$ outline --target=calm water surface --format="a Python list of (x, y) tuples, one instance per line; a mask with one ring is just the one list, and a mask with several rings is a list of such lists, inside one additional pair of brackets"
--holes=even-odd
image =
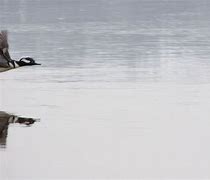
[(9, 29), (10, 53), (14, 59), (18, 59), (22, 56), (31, 56), (41, 63), (42, 67), (26, 67), (0, 74), (0, 180), (21, 180), (74, 179), (78, 178), (89, 179), (119, 179), (123, 178), (174, 179), (197, 179), (210, 178), (210, 119), (210, 14), (209, 10), (210, 4), (209, 0), (91, 0), (0, 0), (0, 29)]

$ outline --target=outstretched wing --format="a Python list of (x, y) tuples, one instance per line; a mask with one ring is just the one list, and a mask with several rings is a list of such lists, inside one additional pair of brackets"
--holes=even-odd
[(8, 63), (11, 59), (8, 49), (9, 49), (8, 40), (8, 32), (6, 30), (2, 30), (0, 33), (0, 67), (8, 67)]

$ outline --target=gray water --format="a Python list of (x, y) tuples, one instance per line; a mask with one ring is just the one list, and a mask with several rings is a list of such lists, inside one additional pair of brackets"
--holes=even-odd
[[(43, 66), (21, 68), (0, 74), (0, 110), (2, 114), (0, 126), (0, 131), (5, 132), (0, 137), (0, 180), (35, 180), (58, 179), (139, 179), (210, 179), (210, 120), (210, 21), (210, 1), (206, 0), (76, 0), (0, 0), (0, 29), (9, 29), (10, 54), (14, 59), (18, 59), (22, 56), (32, 56)], [(32, 124), (28, 123), (28, 117), (35, 120)], [(19, 121), (23, 116), (27, 121)]]

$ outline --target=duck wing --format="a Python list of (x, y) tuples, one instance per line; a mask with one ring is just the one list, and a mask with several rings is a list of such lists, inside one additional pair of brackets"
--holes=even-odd
[(2, 30), (0, 33), (0, 67), (6, 67), (10, 66), (8, 64), (9, 61), (10, 63), (11, 59), (8, 49), (9, 49), (8, 38), (8, 32), (6, 30)]

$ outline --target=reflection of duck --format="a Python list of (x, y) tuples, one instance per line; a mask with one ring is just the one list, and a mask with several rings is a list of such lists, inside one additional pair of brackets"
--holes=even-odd
[(0, 32), (0, 72), (1, 72), (16, 68), (23, 66), (39, 65), (41, 64), (36, 63), (34, 59), (29, 57), (22, 58), (18, 61), (11, 59), (8, 49), (9, 49), (8, 40), (8, 34), (6, 30), (4, 30)]
[(6, 141), (8, 130), (9, 124), (13, 123), (17, 123), (22, 124), (29, 126), (35, 123), (38, 120), (31, 118), (27, 118), (15, 116), (16, 115), (5, 113), (7, 112), (0, 111), (0, 147), (5, 147), (6, 145)]

